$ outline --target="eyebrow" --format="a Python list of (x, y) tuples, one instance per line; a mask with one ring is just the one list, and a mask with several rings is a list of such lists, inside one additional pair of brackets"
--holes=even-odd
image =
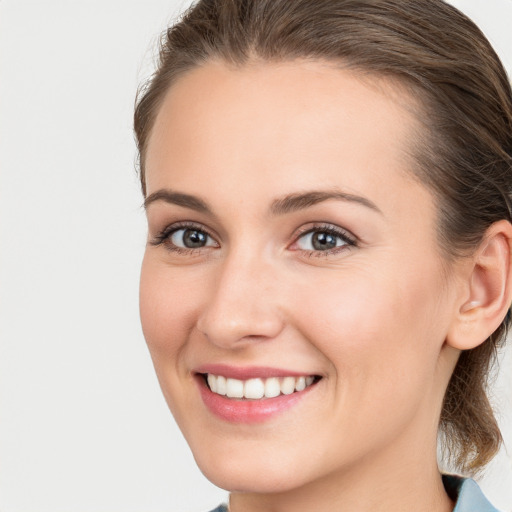
[(294, 193), (273, 201), (270, 209), (272, 214), (277, 215), (281, 215), (304, 209), (325, 201), (332, 199), (357, 203), (381, 214), (382, 213), (375, 203), (364, 197), (336, 190), (329, 190), (325, 191), (310, 191), (303, 193)]
[(150, 204), (159, 201), (163, 201), (170, 204), (173, 204), (187, 208), (203, 213), (208, 214), (213, 216), (213, 213), (205, 201), (195, 196), (177, 192), (167, 189), (160, 189), (149, 195), (144, 201), (143, 205), (146, 210)]
[[(272, 202), (270, 209), (271, 214), (277, 216), (308, 208), (322, 202), (332, 199), (356, 203), (382, 214), (382, 213), (375, 203), (364, 197), (336, 190), (317, 190), (300, 193), (293, 193), (277, 199)], [(215, 216), (213, 212), (206, 202), (198, 197), (183, 193), (173, 191), (169, 189), (160, 189), (149, 195), (145, 200), (143, 205), (146, 210), (150, 204), (159, 201), (163, 201), (167, 203), (191, 209), (211, 216)]]

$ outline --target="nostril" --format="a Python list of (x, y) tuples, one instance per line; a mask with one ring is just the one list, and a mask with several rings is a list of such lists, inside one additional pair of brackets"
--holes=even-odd
[(255, 343), (275, 339), (283, 329), (285, 324), (280, 308), (276, 306), (275, 301), (271, 298), (264, 298), (257, 288), (249, 282), (243, 285), (245, 292), (243, 296), (236, 292), (236, 287), (232, 286), (232, 279), (228, 283), (220, 284), (216, 292), (205, 305), (196, 321), (196, 329), (209, 343), (224, 348), (232, 348), (249, 343)]

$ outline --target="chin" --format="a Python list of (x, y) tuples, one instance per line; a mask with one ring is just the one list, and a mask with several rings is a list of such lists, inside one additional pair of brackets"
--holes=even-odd
[(297, 471), (297, 465), (289, 462), (283, 464), (279, 461), (265, 460), (255, 460), (249, 453), (246, 457), (232, 458), (229, 453), (210, 461), (203, 457), (196, 457), (196, 463), (206, 478), (215, 485), (230, 492), (256, 493), (261, 494), (286, 492), (304, 485), (308, 480), (308, 476)]
[(290, 474), (294, 474), (291, 470), (285, 475), (278, 475), (272, 476), (268, 474), (255, 473), (250, 471), (235, 474), (232, 470), (222, 471), (215, 467), (212, 472), (203, 471), (203, 473), (208, 480), (218, 487), (230, 492), (265, 494), (271, 494), (287, 492), (299, 487), (304, 484), (290, 479)]

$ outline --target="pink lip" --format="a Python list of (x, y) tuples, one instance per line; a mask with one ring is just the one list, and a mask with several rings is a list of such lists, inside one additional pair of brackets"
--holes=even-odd
[(272, 398), (264, 398), (256, 400), (230, 398), (211, 392), (206, 383), (203, 374), (209, 373), (242, 380), (247, 380), (251, 378), (283, 377), (288, 376), (302, 376), (306, 374), (262, 367), (251, 367), (239, 368), (222, 365), (206, 365), (197, 369), (196, 381), (204, 404), (214, 415), (226, 421), (234, 423), (260, 423), (270, 419), (292, 407), (305, 397), (315, 385), (309, 386), (302, 391), (293, 393), (289, 395), (282, 395)]
[(269, 367), (250, 366), (246, 367), (238, 367), (221, 364), (207, 364), (199, 367), (194, 370), (194, 373), (221, 375), (228, 378), (233, 378), (241, 380), (247, 380), (253, 378), (286, 377), (291, 376), (296, 377), (312, 375), (312, 374)]

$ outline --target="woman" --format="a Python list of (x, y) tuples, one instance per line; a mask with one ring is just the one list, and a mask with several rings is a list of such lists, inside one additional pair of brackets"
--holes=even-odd
[(148, 243), (142, 267), (140, 303), (143, 329), (164, 395), (202, 471), (213, 483), (230, 491), (230, 512), (275, 511), (482, 511), (494, 510), (472, 480), (440, 475), (436, 454), (439, 428), (447, 450), (462, 473), (470, 475), (481, 469), (496, 452), (502, 438), (484, 390), (490, 363), (504, 338), (511, 301), (511, 225), (512, 93), (501, 63), (476, 25), (442, 0), (203, 0), (194, 5), (163, 38), (159, 68), (140, 94), (134, 117), (149, 230)]

